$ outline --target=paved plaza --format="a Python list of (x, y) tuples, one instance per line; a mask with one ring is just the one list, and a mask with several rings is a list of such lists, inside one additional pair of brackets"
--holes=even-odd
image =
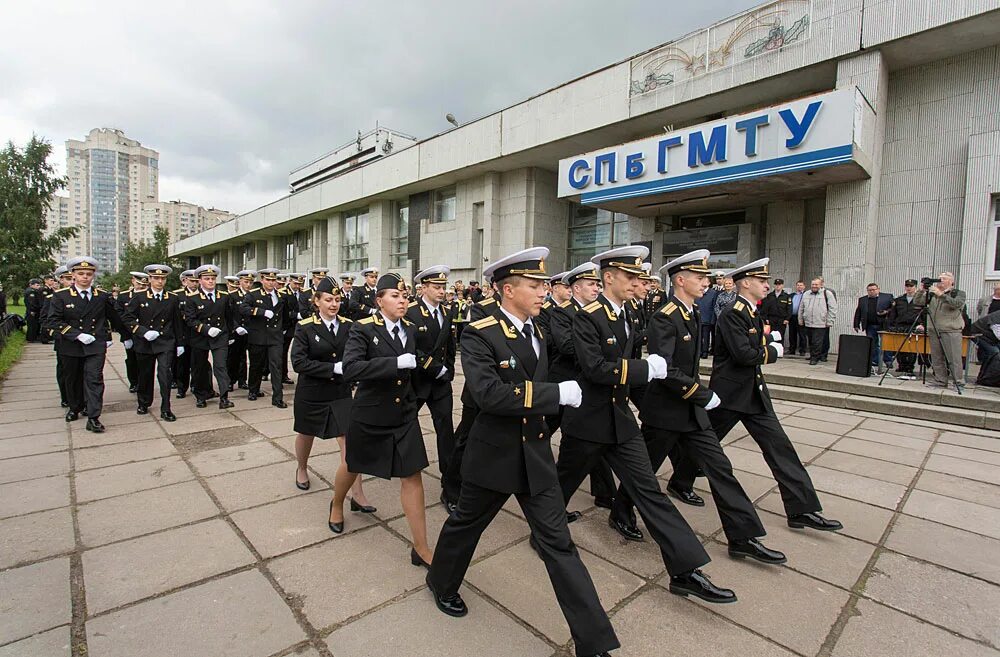
[[(424, 583), (424, 571), (409, 564), (408, 531), (398, 497), (398, 482), (366, 480), (367, 494), (379, 510), (374, 518), (347, 512), (347, 532), (337, 538), (325, 527), (332, 477), (340, 458), (335, 441), (317, 441), (311, 463), (311, 491), (294, 488), (292, 413), (236, 394), (233, 410), (195, 409), (193, 397), (173, 402), (177, 423), (160, 423), (157, 413), (138, 417), (124, 378), (123, 352), (116, 342), (106, 365), (106, 434), (87, 433), (82, 419), (68, 425), (59, 406), (51, 347), (31, 344), (0, 389), (0, 657), (266, 657), (270, 656), (545, 657), (575, 654), (542, 565), (528, 546), (528, 528), (513, 500), (484, 535), (462, 591), (471, 614), (458, 620), (438, 613)], [(655, 543), (626, 543), (606, 525), (607, 514), (579, 492), (570, 507), (586, 514), (570, 528), (623, 644), (615, 656), (787, 656), (873, 657), (883, 655), (980, 657), (1000, 652), (1000, 432), (901, 419), (867, 412), (782, 402), (775, 405), (818, 489), (827, 515), (845, 523), (841, 534), (794, 531), (786, 527), (776, 488), (757, 447), (739, 426), (724, 441), (739, 478), (760, 510), (770, 546), (788, 553), (788, 566), (770, 567), (729, 559), (711, 496), (705, 509), (681, 508), (715, 560), (706, 569), (716, 583), (736, 589), (738, 604), (715, 606), (673, 596)], [(434, 538), (444, 520), (430, 417), (420, 416), (431, 463), (425, 477), (429, 531)]]

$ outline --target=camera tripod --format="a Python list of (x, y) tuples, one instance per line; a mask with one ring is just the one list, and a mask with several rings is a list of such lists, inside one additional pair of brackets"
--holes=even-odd
[[(928, 351), (928, 342), (931, 331), (936, 336), (941, 353), (945, 363), (947, 374), (954, 382), (956, 391), (959, 395), (963, 395), (962, 386), (954, 374), (940, 334), (937, 330), (932, 316), (929, 311), (929, 305), (931, 301), (929, 286), (924, 288), (925, 294), (925, 304), (917, 314), (909, 328), (903, 341), (904, 346), (916, 332), (916, 328), (921, 325), (921, 320), (926, 319), (923, 344), (923, 348), (917, 357), (921, 358), (922, 384), (926, 384), (927, 366), (925, 362)], [(886, 370), (880, 378), (878, 385), (881, 386), (891, 369), (892, 363), (896, 360), (897, 350), (886, 365)]]

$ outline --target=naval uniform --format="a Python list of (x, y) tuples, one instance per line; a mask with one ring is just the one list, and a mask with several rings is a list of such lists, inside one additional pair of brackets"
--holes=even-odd
[(295, 333), (298, 320), (309, 316), (309, 314), (301, 314), (300, 310), (301, 304), (300, 292), (296, 292), (287, 287), (280, 289), (279, 294), (285, 296), (285, 302), (288, 308), (283, 321), (283, 333), (281, 371), (282, 381), (283, 383), (289, 380), (288, 374), (289, 356), (290, 347)]
[(461, 493), (456, 510), (446, 521), (439, 536), (428, 580), (437, 595), (457, 594), (481, 536), (511, 495), (515, 495), (527, 520), (579, 655), (591, 655), (618, 648), (619, 642), (598, 597), (591, 578), (570, 535), (544, 416), (556, 414), (560, 399), (558, 383), (546, 382), (548, 365), (544, 336), (530, 321), (519, 330), (513, 319), (500, 310), (486, 318), (471, 322), (463, 332), (461, 358), (469, 389), (479, 411), (471, 428), (463, 461)]
[(354, 322), (349, 333), (343, 359), (344, 377), (358, 384), (351, 412), (351, 422), (346, 443), (346, 458), (348, 470), (353, 473), (373, 475), (384, 479), (408, 477), (421, 471), (429, 465), (420, 427), (417, 421), (417, 400), (411, 382), (413, 370), (397, 368), (397, 357), (404, 354), (416, 354), (415, 326), (403, 317), (390, 329), (382, 314), (378, 313)]
[[(790, 516), (821, 511), (821, 505), (808, 473), (776, 417), (762, 372), (762, 365), (776, 360), (778, 356), (770, 335), (765, 335), (763, 321), (751, 302), (738, 295), (735, 302), (720, 313), (715, 330), (715, 350), (710, 388), (721, 398), (721, 405), (708, 413), (716, 436), (722, 440), (738, 422), (742, 423), (760, 448), (766, 462), (778, 484), (786, 515)], [(688, 459), (678, 464), (672, 479), (682, 489), (691, 489), (696, 474)]]
[[(184, 302), (184, 319), (189, 331), (189, 348), (191, 352), (191, 390), (198, 402), (204, 402), (213, 397), (212, 378), (213, 373), (219, 389), (219, 396), (226, 397), (230, 384), (227, 369), (228, 343), (230, 332), (237, 324), (235, 316), (235, 305), (227, 292), (216, 288), (210, 295), (203, 289), (187, 293)], [(209, 336), (209, 329), (213, 327), (220, 329), (220, 333), (214, 337)], [(211, 369), (207, 362), (211, 352)]]
[(582, 372), (583, 401), (579, 408), (567, 408), (564, 414), (563, 431), (557, 468), (564, 501), (568, 502), (584, 478), (603, 457), (607, 461), (632, 499), (650, 533), (659, 546), (668, 572), (673, 576), (692, 571), (710, 562), (709, 556), (688, 524), (660, 488), (638, 426), (629, 406), (629, 386), (648, 382), (648, 363), (644, 360), (631, 358), (634, 335), (628, 330), (626, 317), (602, 293), (597, 300), (576, 313), (573, 324), (574, 347)]
[[(237, 324), (233, 326), (230, 338), (233, 342), (228, 345), (227, 364), (227, 370), (230, 381), (230, 387), (237, 385), (241, 388), (246, 388), (248, 371), (247, 363), (248, 335), (241, 335), (234, 330), (238, 327), (244, 327), (242, 317), (236, 312), (235, 317)], [(247, 293), (240, 288), (230, 293), (230, 297), (237, 308)]]
[[(56, 345), (63, 364), (63, 374), (70, 411), (78, 413), (86, 409), (89, 419), (95, 420), (102, 414), (104, 386), (103, 370), (106, 358), (107, 344), (112, 338), (109, 326), (120, 332), (123, 326), (111, 294), (94, 286), (87, 290), (78, 290), (74, 285), (58, 290), (53, 296), (47, 319), (49, 329), (61, 335)], [(96, 339), (86, 346), (77, 339), (82, 334), (89, 334)]]
[[(639, 416), (646, 445), (654, 474), (658, 471), (671, 449), (677, 444), (706, 474), (727, 538), (731, 542), (764, 536), (765, 532), (751, 501), (733, 474), (732, 467), (711, 427), (706, 407), (712, 399), (712, 391), (701, 383), (699, 375), (701, 323), (697, 306), (688, 308), (672, 294), (667, 304), (652, 316), (647, 327), (649, 353), (661, 355), (668, 363), (667, 379), (649, 382)], [(631, 500), (623, 487), (618, 492), (611, 514), (620, 521), (634, 524)]]
[[(180, 297), (165, 290), (158, 294), (150, 289), (132, 294), (124, 307), (123, 322), (132, 335), (137, 368), (137, 405), (148, 408), (152, 405), (154, 370), (159, 387), (162, 413), (170, 411), (170, 388), (173, 377), (172, 367), (176, 352), (177, 338), (183, 331), (182, 317), (179, 308)], [(152, 341), (146, 340), (145, 333), (156, 330), (160, 335)]]
[(298, 375), (294, 400), (294, 431), (301, 434), (326, 439), (345, 436), (349, 425), (352, 400), (352, 387), (349, 381), (335, 371), (335, 366), (342, 361), (352, 321), (344, 316), (338, 316), (329, 325), (318, 313), (297, 322), (291, 349), (291, 361), (293, 369)]
[[(299, 307), (291, 308), (292, 298), (285, 294), (279, 294), (276, 288), (271, 294), (267, 292), (261, 287), (246, 294), (239, 306), (239, 310), (245, 327), (248, 331), (248, 343), (249, 355), (248, 386), (251, 394), (259, 395), (261, 381), (266, 367), (272, 389), (272, 403), (283, 401), (282, 377), (283, 337), (285, 324), (290, 313), (294, 316)], [(266, 315), (266, 310), (273, 313), (269, 319)]]
[(41, 291), (29, 287), (24, 290), (23, 301), (25, 307), (26, 337), (26, 342), (34, 342), (39, 339), (41, 327), (40, 319), (42, 302)]
[[(63, 371), (63, 360), (59, 352), (59, 342), (61, 339), (60, 333), (49, 328), (49, 316), (51, 312), (51, 301), (56, 291), (52, 291), (52, 293), (43, 304), (40, 318), (42, 325), (42, 330), (46, 331), (51, 335), (53, 343), (53, 350), (56, 354), (56, 378), (62, 407), (69, 407)], [(3, 312), (0, 308), (0, 318), (3, 318)]]
[[(136, 353), (134, 349), (135, 340), (130, 327), (127, 323), (120, 337), (122, 343), (128, 340), (132, 340), (134, 347), (125, 349), (125, 362), (126, 376), (129, 386), (130, 392), (136, 391), (138, 383), (138, 363)], [(141, 294), (144, 291), (138, 291), (130, 287), (127, 291), (121, 292), (115, 300), (116, 308), (120, 316), (124, 316), (127, 307), (130, 302), (137, 294)]]
[(371, 315), (377, 312), (376, 293), (376, 288), (370, 287), (365, 283), (360, 286), (352, 288), (351, 292), (348, 298), (352, 317), (356, 321)]
[(54, 335), (52, 331), (46, 327), (45, 323), (52, 296), (54, 294), (54, 290), (44, 285), (39, 291), (41, 301), (38, 320), (39, 324), (39, 341), (43, 344), (48, 344), (53, 341)]
[(185, 397), (190, 386), (191, 378), (191, 365), (192, 349), (190, 345), (190, 338), (191, 330), (183, 320), (188, 291), (184, 286), (170, 292), (178, 297), (178, 310), (182, 319), (182, 329), (176, 340), (176, 345), (185, 347), (184, 353), (180, 356), (175, 356), (173, 369), (174, 385), (178, 399)]

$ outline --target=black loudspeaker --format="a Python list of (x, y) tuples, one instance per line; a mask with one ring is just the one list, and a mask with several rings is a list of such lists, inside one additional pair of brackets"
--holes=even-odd
[(861, 377), (871, 377), (871, 354), (873, 346), (873, 339), (864, 335), (846, 335), (840, 335), (836, 373), (843, 375)]

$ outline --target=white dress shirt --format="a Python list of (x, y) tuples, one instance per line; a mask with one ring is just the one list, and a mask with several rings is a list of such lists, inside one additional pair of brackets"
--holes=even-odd
[[(530, 320), (527, 322), (522, 321), (512, 315), (505, 309), (501, 306), (501, 310), (516, 328), (519, 333), (523, 335), (523, 327), (527, 324), (531, 324)], [(532, 345), (537, 358), (540, 354), (540, 343), (532, 325)]]
[(407, 342), (407, 336), (405, 327), (402, 323), (402, 320), (395, 322), (388, 319), (384, 314), (380, 313), (385, 323), (386, 330), (392, 337), (394, 328), (398, 326), (399, 330), (398, 335), (403, 346), (405, 347)]

